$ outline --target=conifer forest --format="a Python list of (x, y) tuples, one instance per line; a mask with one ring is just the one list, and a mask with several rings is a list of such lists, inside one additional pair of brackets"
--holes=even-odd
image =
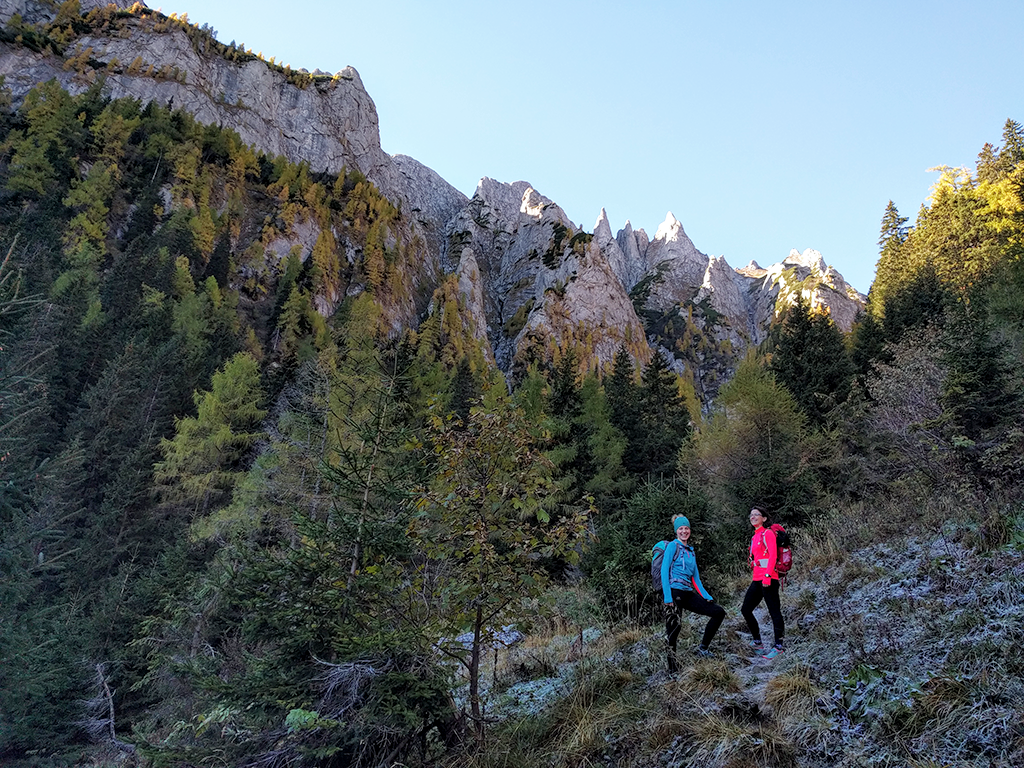
[[(532, 348), (506, 373), (467, 322), (455, 276), (426, 274), (428, 244), (410, 225), (412, 215), (354, 168), (329, 173), (248, 147), (230, 127), (202, 124), (181, 108), (106, 95), (101, 78), (77, 94), (43, 81), (19, 101), (0, 91), (0, 764), (16, 766), (651, 766), (1020, 766), (1024, 761), (1024, 128), (1012, 119), (979, 138), (975, 168), (940, 168), (931, 197), (912, 220), (890, 204), (881, 214), (877, 275), (864, 309), (849, 334), (803, 299), (776, 313), (765, 341), (738, 356), (714, 397), (706, 400), (661, 351), (645, 357), (624, 345), (613, 361), (598, 362), (586, 345)], [(650, 550), (678, 513), (690, 519), (704, 583), (728, 612), (711, 659), (685, 656), (677, 676), (666, 675), (661, 598), (651, 591)], [(782, 593), (788, 648), (771, 666), (749, 661), (739, 603), (749, 580), (747, 511), (756, 501), (791, 532), (796, 566)], [(53, 24), (5, 28), (3, 42), (44, 49), (82, 31), (60, 16)], [(650, 338), (668, 348), (662, 318), (640, 310)], [(695, 647), (704, 622), (685, 619), (679, 648)], [(282, 253), (276, 246), (307, 224), (318, 235)]]

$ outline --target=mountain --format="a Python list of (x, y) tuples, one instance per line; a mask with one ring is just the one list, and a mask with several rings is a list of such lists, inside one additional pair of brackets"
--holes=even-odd
[[(413, 158), (380, 151), (375, 109), (356, 72), (297, 72), (215, 40), (208, 29), (138, 6), (0, 0), (0, 243), (0, 732), (0, 762), (21, 765), (311, 766), (681, 765), (849, 768), (850, 764), (1010, 766), (1023, 765), (1024, 446), (1021, 351), (1024, 347), (1024, 128), (1008, 120), (1002, 149), (986, 144), (975, 175), (950, 170), (912, 229), (891, 205), (869, 314), (844, 336), (864, 300), (812, 249), (737, 267), (699, 250), (672, 213), (652, 235), (600, 213), (589, 232), (529, 182), (483, 179), (467, 197)], [(664, 675), (663, 597), (649, 582), (649, 546), (665, 537), (669, 510), (690, 520), (703, 581), (728, 612), (709, 658), (682, 653), (698, 643), (702, 619), (684, 619), (677, 678)], [(782, 595), (787, 650), (770, 664), (751, 659), (740, 610), (751, 504), (764, 505), (792, 536), (795, 567)]]
[[(692, 374), (706, 403), (748, 346), (760, 344), (777, 313), (802, 294), (810, 305), (830, 312), (841, 329), (848, 332), (865, 299), (815, 252), (794, 253), (769, 268), (732, 269), (722, 257), (709, 257), (696, 248), (671, 212), (652, 238), (627, 223), (614, 237), (603, 210), (591, 235), (525, 181), (506, 184), (484, 177), (470, 200), (430, 169), (405, 155), (388, 156), (380, 147), (377, 111), (356, 70), (350, 67), (333, 74), (285, 68), (216, 41), (207, 28), (155, 12), (141, 4), (81, 2), (82, 17), (35, 0), (4, 0), (0, 5), (0, 20), (9, 27), (0, 46), (0, 72), (16, 106), (35, 85), (53, 79), (71, 93), (81, 93), (99, 81), (105, 94), (184, 108), (202, 124), (226, 126), (259, 151), (307, 164), (312, 171), (358, 170), (403, 212), (404, 240), (426, 244), (410, 292), (421, 299), (389, 308), (394, 327), (415, 325), (443, 274), (456, 274), (470, 314), (466, 321), (485, 335), (490, 355), (507, 375), (533, 358), (552, 359), (571, 346), (581, 346), (589, 367), (607, 368), (620, 345), (642, 363), (659, 347), (671, 354), (675, 370)], [(684, 315), (708, 346), (698, 357), (667, 324)], [(299, 244), (303, 260), (310, 257), (318, 233), (315, 227), (281, 240), (278, 255)], [(45, 21), (63, 32), (44, 41), (27, 33), (18, 37), (19, 25)], [(342, 294), (318, 296), (317, 306), (324, 315), (334, 313)]]

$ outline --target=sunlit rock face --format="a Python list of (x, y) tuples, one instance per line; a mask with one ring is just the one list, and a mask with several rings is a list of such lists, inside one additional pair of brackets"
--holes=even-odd
[[(47, 23), (55, 19), (60, 2), (42, 2), (38, 0), (0, 0), (0, 23), (7, 24), (15, 14), (19, 15), (24, 22), (32, 24), (43, 22)], [(80, 0), (80, 9), (82, 16), (95, 9), (111, 5), (123, 10), (131, 7), (135, 4), (135, 0)], [(139, 4), (145, 6), (145, 2)]]
[[(105, 94), (113, 98), (128, 97), (184, 109), (202, 123), (223, 125), (236, 131), (244, 142), (271, 155), (281, 155), (295, 162), (306, 162), (313, 171), (359, 170), (389, 198), (406, 206), (433, 240), (451, 215), (465, 204), (466, 198), (431, 170), (406, 156), (392, 158), (381, 149), (377, 111), (355, 68), (347, 67), (332, 75), (315, 70), (311, 83), (301, 88), (263, 61), (230, 62), (201, 42), (194, 44), (179, 25), (161, 25), (155, 17), (121, 19), (124, 28), (115, 34), (85, 36), (66, 55), (91, 49), (90, 57), (109, 66), (103, 74)], [(16, 106), (30, 88), (54, 78), (71, 93), (80, 94), (98, 78), (95, 70), (64, 69), (64, 58), (36, 53), (25, 47), (0, 44), (0, 72)], [(54, 6), (35, 0), (0, 0), (0, 20), (8, 21), (15, 12), (30, 22), (53, 19)], [(82, 13), (107, 2), (82, 0)], [(118, 7), (129, 8), (135, 3), (119, 0)], [(172, 77), (159, 75), (162, 71), (177, 73)]]
[(656, 269), (661, 277), (652, 288), (648, 303), (649, 307), (663, 310), (692, 299), (702, 282), (708, 266), (708, 256), (698, 251), (685, 232), (681, 223), (670, 213), (661, 225), (642, 256), (646, 274)]
[(620, 345), (634, 345), (637, 356), (647, 357), (643, 330), (620, 278), (616, 275), (592, 236), (575, 226), (561, 208), (524, 181), (507, 184), (484, 177), (471, 200), (449, 223), (443, 265), (467, 275), (465, 264), (476, 264), (486, 325), (497, 363), (507, 372), (531, 355), (544, 359), (556, 359), (571, 346), (586, 346), (595, 366), (610, 363)]
[[(702, 399), (711, 397), (747, 347), (762, 342), (773, 319), (800, 296), (812, 307), (828, 311), (842, 330), (849, 330), (865, 300), (815, 250), (796, 252), (764, 269), (756, 261), (734, 270), (723, 257), (700, 252), (671, 212), (652, 237), (627, 222), (615, 235), (607, 213), (602, 209), (590, 234), (569, 220), (563, 209), (524, 181), (505, 183), (483, 177), (470, 199), (432, 170), (406, 155), (389, 156), (380, 146), (377, 110), (355, 69), (348, 67), (332, 75), (318, 70), (300, 84), (262, 60), (232, 61), (219, 54), (204, 35), (190, 37), (182, 27), (157, 16), (125, 15), (117, 29), (80, 38), (64, 56), (38, 53), (17, 44), (0, 44), (0, 72), (16, 107), (32, 87), (53, 78), (72, 93), (82, 93), (102, 76), (106, 95), (184, 108), (200, 122), (233, 128), (245, 142), (264, 152), (308, 164), (313, 171), (360, 171), (403, 211), (396, 236), (409, 243), (422, 241), (421, 258), (405, 276), (409, 296), (429, 297), (445, 275), (455, 275), (466, 323), (503, 370), (510, 372), (532, 360), (555, 360), (572, 346), (591, 368), (607, 367), (620, 347), (644, 363), (658, 346), (671, 355), (675, 369), (692, 373)], [(53, 20), (58, 5), (37, 0), (0, 0), (0, 21), (19, 14), (27, 24)], [(319, 233), (314, 223), (298, 221), (267, 249), (268, 258), (281, 258), (297, 245), (306, 254)], [(418, 297), (388, 309), (392, 328), (415, 326), (426, 307)], [(65, 66), (69, 58), (84, 52), (102, 68)], [(344, 296), (326, 296), (316, 306), (330, 315)], [(82, 0), (83, 15), (104, 1)]]
[(774, 264), (765, 271), (763, 287), (765, 291), (777, 290), (776, 314), (784, 308), (792, 305), (800, 295), (811, 308), (829, 312), (838, 328), (849, 333), (858, 314), (865, 305), (866, 297), (848, 284), (835, 268), (827, 265), (819, 252), (809, 248), (801, 253), (794, 249), (781, 263)]

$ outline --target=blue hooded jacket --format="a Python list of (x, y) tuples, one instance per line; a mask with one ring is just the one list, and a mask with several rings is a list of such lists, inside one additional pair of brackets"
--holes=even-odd
[(673, 602), (671, 592), (673, 588), (686, 591), (694, 591), (701, 597), (709, 601), (714, 600), (704, 587), (701, 581), (693, 548), (681, 542), (677, 539), (673, 539), (666, 547), (661, 566), (661, 577), (664, 600), (666, 604)]

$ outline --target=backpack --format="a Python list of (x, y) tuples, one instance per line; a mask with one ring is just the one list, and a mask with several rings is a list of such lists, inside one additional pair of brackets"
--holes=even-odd
[(790, 539), (789, 535), (781, 524), (775, 523), (769, 527), (776, 536), (777, 553), (776, 566), (776, 570), (781, 579), (791, 570), (793, 562), (790, 547)]
[(656, 593), (662, 593), (661, 569), (665, 551), (670, 541), (664, 540), (655, 544), (651, 551), (651, 569), (652, 585)]

